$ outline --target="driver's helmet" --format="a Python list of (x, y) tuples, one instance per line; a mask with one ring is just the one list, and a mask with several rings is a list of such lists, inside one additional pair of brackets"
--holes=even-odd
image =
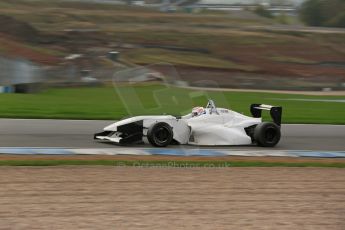
[(194, 107), (192, 110), (192, 117), (198, 116), (206, 113), (206, 110), (202, 107)]

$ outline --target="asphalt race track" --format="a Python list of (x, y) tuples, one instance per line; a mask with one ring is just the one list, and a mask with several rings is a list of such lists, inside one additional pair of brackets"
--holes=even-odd
[[(107, 125), (113, 122), (111, 121), (79, 120), (47, 120), (25, 119), (0, 119), (0, 147), (53, 147), (76, 148), (119, 148), (111, 144), (98, 142), (93, 140), (93, 134), (102, 130)], [(306, 150), (345, 151), (345, 126), (337, 125), (299, 125), (282, 125), (282, 137), (281, 142), (273, 149), (278, 150)], [(263, 148), (248, 146), (234, 146), (228, 148), (241, 149), (246, 150), (261, 149)], [(194, 148), (192, 145), (187, 148)], [(177, 148), (173, 146), (169, 148)]]

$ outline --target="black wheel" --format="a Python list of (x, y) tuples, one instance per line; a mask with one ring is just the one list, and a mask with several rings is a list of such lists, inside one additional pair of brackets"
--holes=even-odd
[(264, 122), (259, 124), (255, 127), (254, 134), (254, 139), (257, 143), (259, 146), (266, 147), (274, 147), (279, 141), (281, 137), (280, 127), (274, 123), (268, 122)]
[(154, 124), (148, 129), (147, 136), (148, 140), (153, 146), (160, 147), (165, 147), (170, 144), (173, 139), (173, 133), (172, 129), (169, 124), (168, 124), (164, 122), (159, 122)]

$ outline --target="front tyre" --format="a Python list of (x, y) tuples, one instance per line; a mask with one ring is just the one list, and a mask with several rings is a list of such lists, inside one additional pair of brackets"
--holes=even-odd
[(153, 146), (160, 147), (165, 147), (171, 143), (173, 139), (173, 133), (172, 129), (170, 125), (164, 122), (159, 122), (154, 124), (148, 129), (147, 136), (148, 140)]
[(257, 143), (258, 146), (267, 147), (274, 147), (280, 140), (281, 136), (280, 127), (274, 123), (270, 122), (262, 122), (255, 127), (254, 134), (254, 139)]

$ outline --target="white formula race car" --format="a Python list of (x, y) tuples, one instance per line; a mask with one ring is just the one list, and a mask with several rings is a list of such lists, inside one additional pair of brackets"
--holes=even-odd
[[(205, 108), (201, 107), (193, 108), (192, 113), (179, 117), (169, 115), (153, 116), (138, 116), (125, 119), (114, 123), (104, 128), (104, 131), (94, 135), (94, 139), (113, 142), (119, 144), (128, 144), (149, 143), (157, 147), (164, 147), (170, 144), (185, 144), (205, 146), (244, 145), (256, 144), (265, 147), (273, 147), (279, 142), (281, 135), (280, 129), (282, 112), (282, 107), (273, 106), (261, 104), (252, 104), (250, 108), (253, 117), (249, 117), (231, 110), (222, 108), (217, 108), (212, 100), (210, 100)], [(261, 114), (262, 110), (268, 110), (272, 118), (273, 122), (262, 122)]]

